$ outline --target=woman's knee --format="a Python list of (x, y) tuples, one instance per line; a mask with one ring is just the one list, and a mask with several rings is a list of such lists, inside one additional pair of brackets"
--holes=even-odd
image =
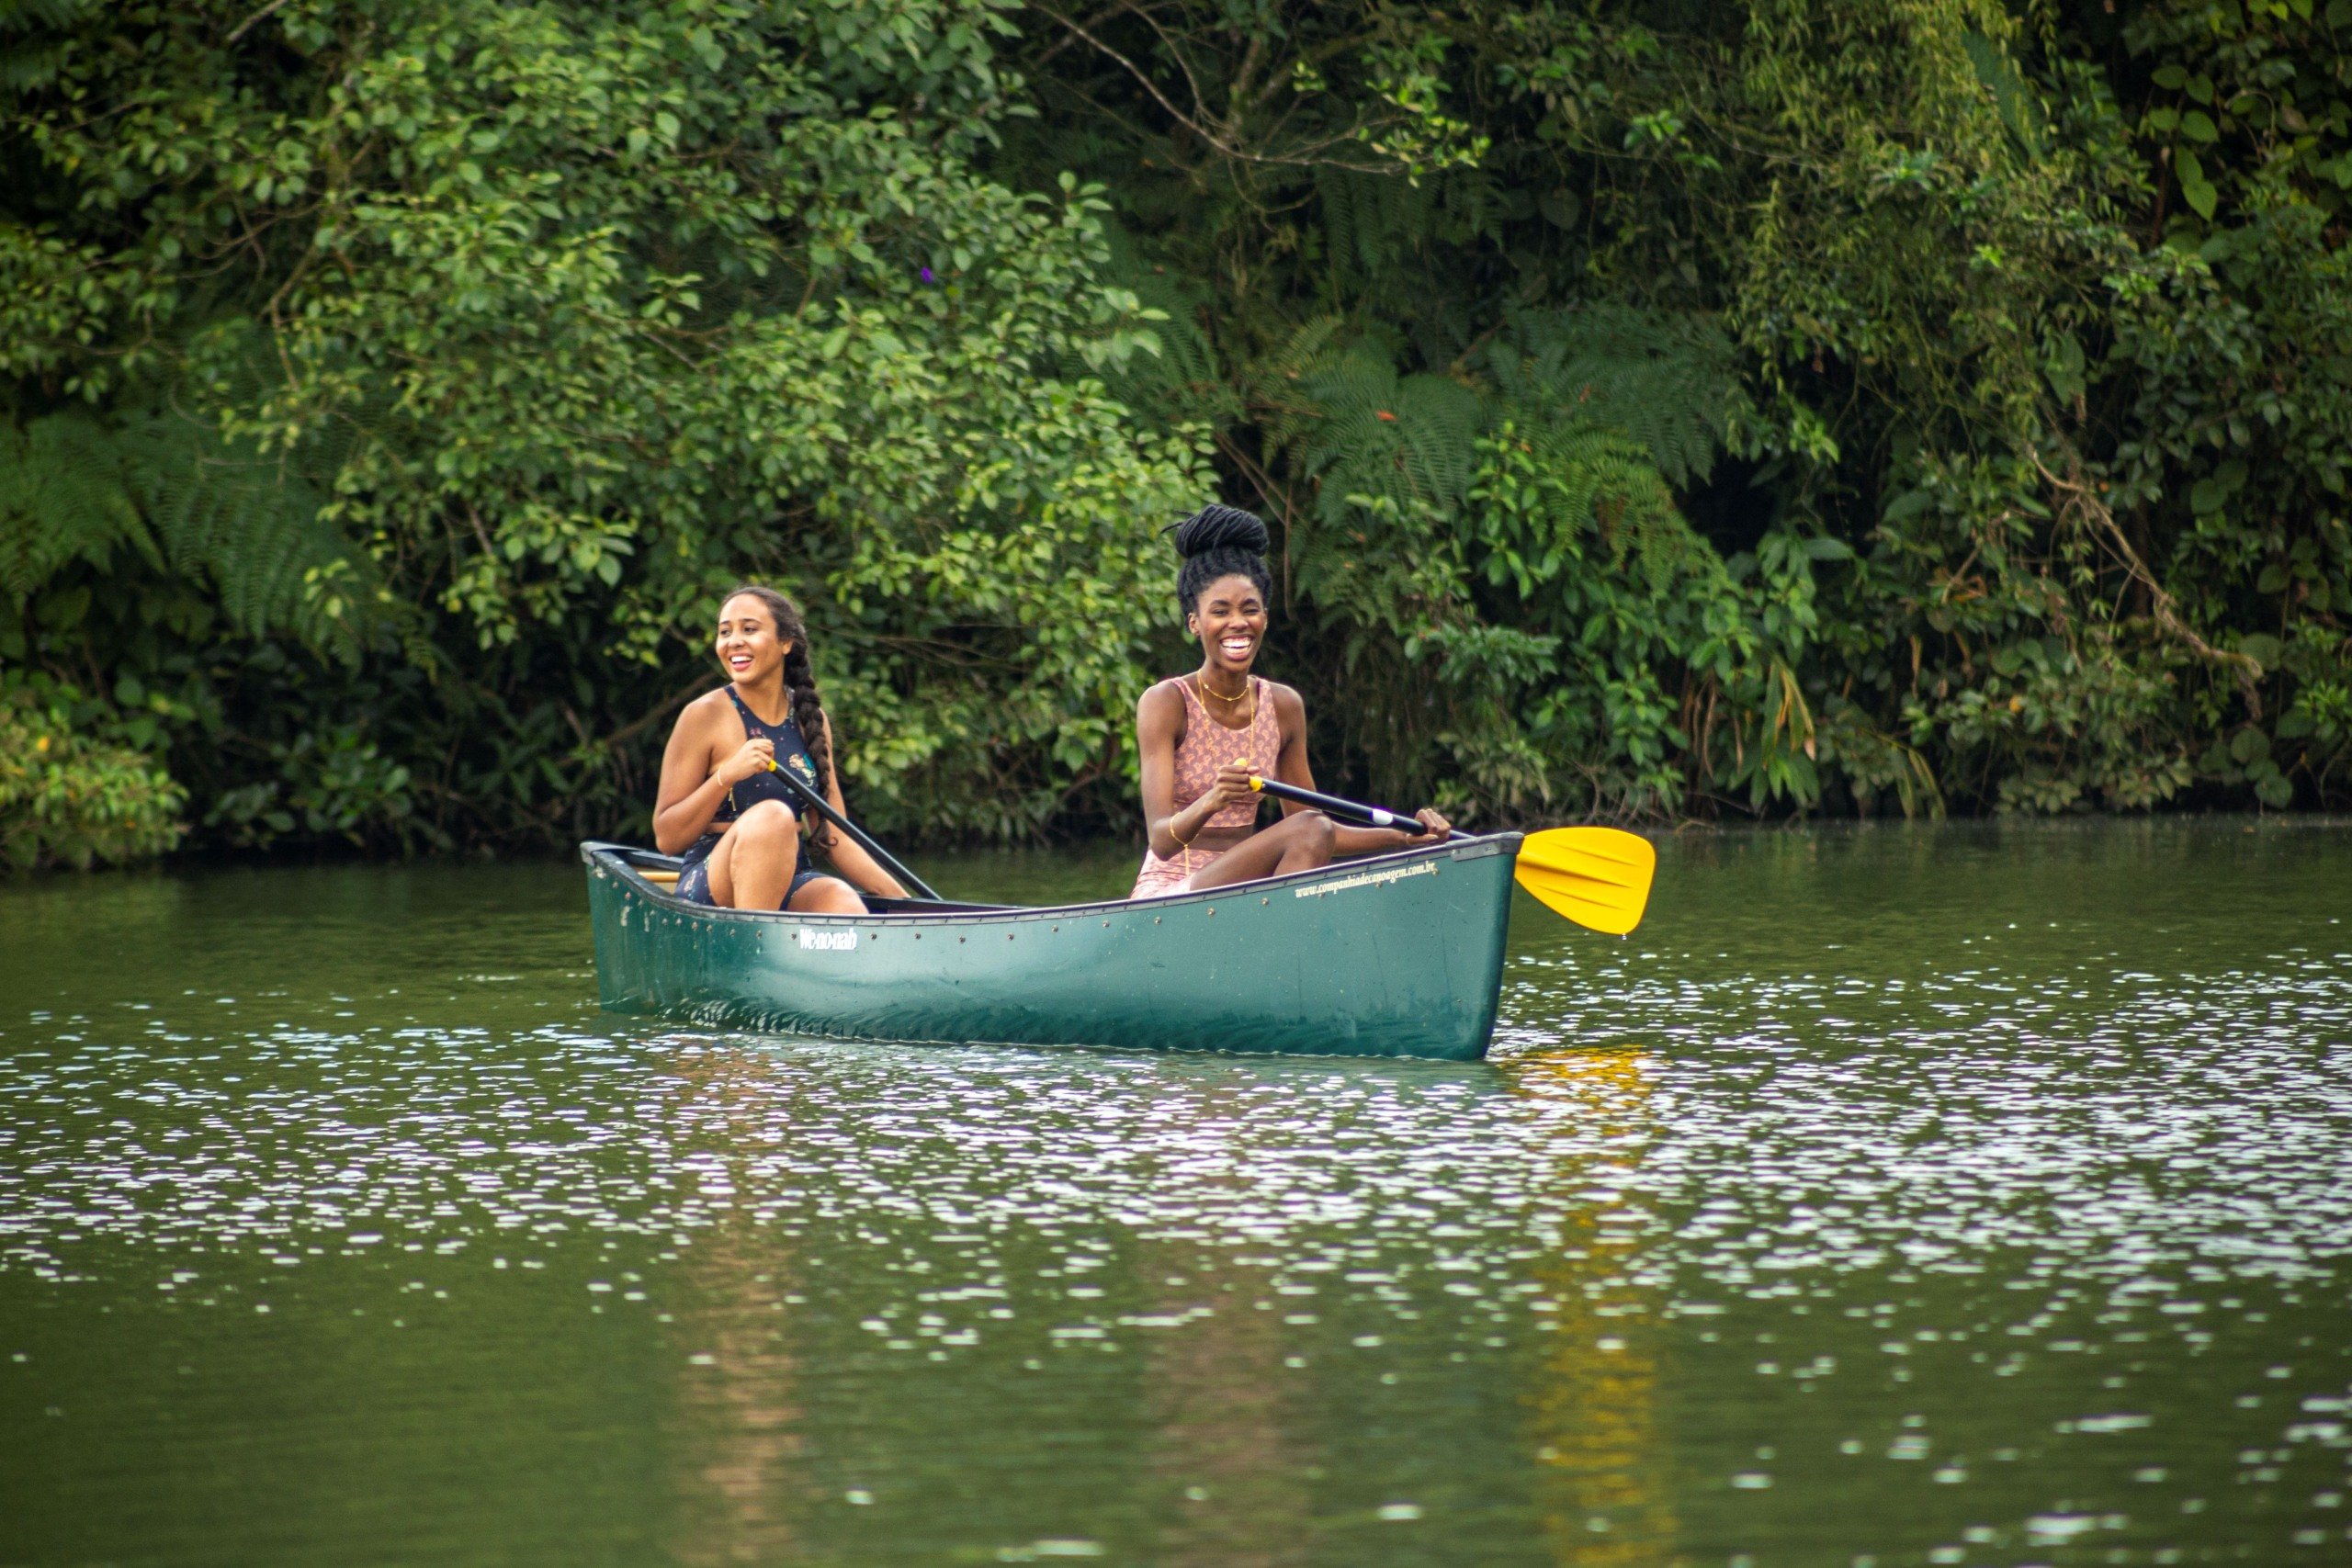
[(1336, 827), (1332, 819), (1322, 812), (1310, 810), (1295, 815), (1290, 820), (1303, 852), (1327, 863), (1335, 852)]
[(843, 915), (866, 913), (866, 905), (857, 891), (840, 879), (828, 876), (808, 881), (786, 906), (795, 912)]
[(742, 812), (731, 832), (745, 841), (755, 840), (764, 840), (783, 837), (797, 837), (798, 821), (790, 808), (779, 801), (769, 800), (756, 803)]

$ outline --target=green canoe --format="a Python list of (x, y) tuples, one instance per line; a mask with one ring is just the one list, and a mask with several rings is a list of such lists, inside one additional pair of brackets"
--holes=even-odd
[(610, 842), (584, 844), (601, 999), (606, 1008), (702, 1022), (846, 1039), (1205, 1049), (1235, 1052), (1479, 1059), (1493, 1028), (1519, 834), (1503, 832), (1176, 897), (1036, 908), (890, 900), (864, 917), (835, 917), (714, 908), (680, 901), (658, 881), (678, 865), (673, 858)]

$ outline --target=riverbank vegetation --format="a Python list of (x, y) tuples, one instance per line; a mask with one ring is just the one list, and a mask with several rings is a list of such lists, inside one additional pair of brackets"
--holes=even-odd
[(678, 702), (715, 680), (705, 642), (712, 593), (752, 575), (804, 600), (856, 808), (885, 832), (994, 840), (1131, 826), (1133, 697), (1182, 659), (1160, 526), (1214, 494), (1265, 513), (1281, 539), (1273, 666), (1323, 713), (1325, 780), (1479, 820), (2335, 806), (2351, 797), (2352, 0), (2002, 6), (1978, 0), (1287, 6), (1189, 0), (1088, 7), (967, 0), (684, 0), (667, 5), (0, 1), (0, 842), (15, 863), (113, 861), (191, 847), (526, 848), (642, 832), (656, 752)]

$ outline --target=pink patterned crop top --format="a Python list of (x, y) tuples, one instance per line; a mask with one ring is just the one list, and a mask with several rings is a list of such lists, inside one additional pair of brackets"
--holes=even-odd
[[(1173, 809), (1182, 811), (1209, 790), (1222, 767), (1247, 758), (1262, 774), (1272, 775), (1279, 758), (1281, 740), (1279, 722), (1264, 680), (1251, 676), (1251, 718), (1247, 728), (1232, 729), (1214, 720), (1188, 678), (1177, 682), (1191, 709), (1183, 736), (1175, 751)], [(1207, 819), (1202, 830), (1249, 828), (1258, 816), (1256, 798), (1228, 805)]]
[[(1264, 773), (1272, 774), (1280, 757), (1281, 731), (1267, 682), (1251, 676), (1251, 718), (1246, 728), (1232, 729), (1212, 718), (1188, 677), (1177, 680), (1188, 706), (1184, 735), (1176, 749), (1172, 802), (1174, 811), (1182, 812), (1205, 794), (1225, 764), (1247, 759)], [(1191, 874), (1213, 863), (1221, 852), (1185, 845), (1175, 857), (1162, 861), (1147, 846), (1131, 897), (1162, 897), (1182, 890)], [(1257, 803), (1254, 799), (1232, 803), (1211, 817), (1199, 830), (1246, 829), (1256, 820)]]

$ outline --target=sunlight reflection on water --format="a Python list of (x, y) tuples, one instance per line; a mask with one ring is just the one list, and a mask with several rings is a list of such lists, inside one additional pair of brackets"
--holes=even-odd
[[(230, 1562), (295, 1553), (409, 1560), (1404, 1562), (2162, 1562), (2246, 1547), (2256, 1561), (2333, 1561), (2344, 1549), (2352, 1231), (2352, 833), (2240, 835), (2234, 824), (1762, 836), (1668, 844), (1652, 923), (1619, 943), (1520, 910), (1495, 1060), (1482, 1066), (850, 1045), (674, 1030), (594, 1011), (576, 870), (320, 870), (46, 884), (0, 894), (0, 1516), (6, 1556)], [(1044, 897), (1107, 874), (1101, 858), (965, 862), (964, 885)]]

